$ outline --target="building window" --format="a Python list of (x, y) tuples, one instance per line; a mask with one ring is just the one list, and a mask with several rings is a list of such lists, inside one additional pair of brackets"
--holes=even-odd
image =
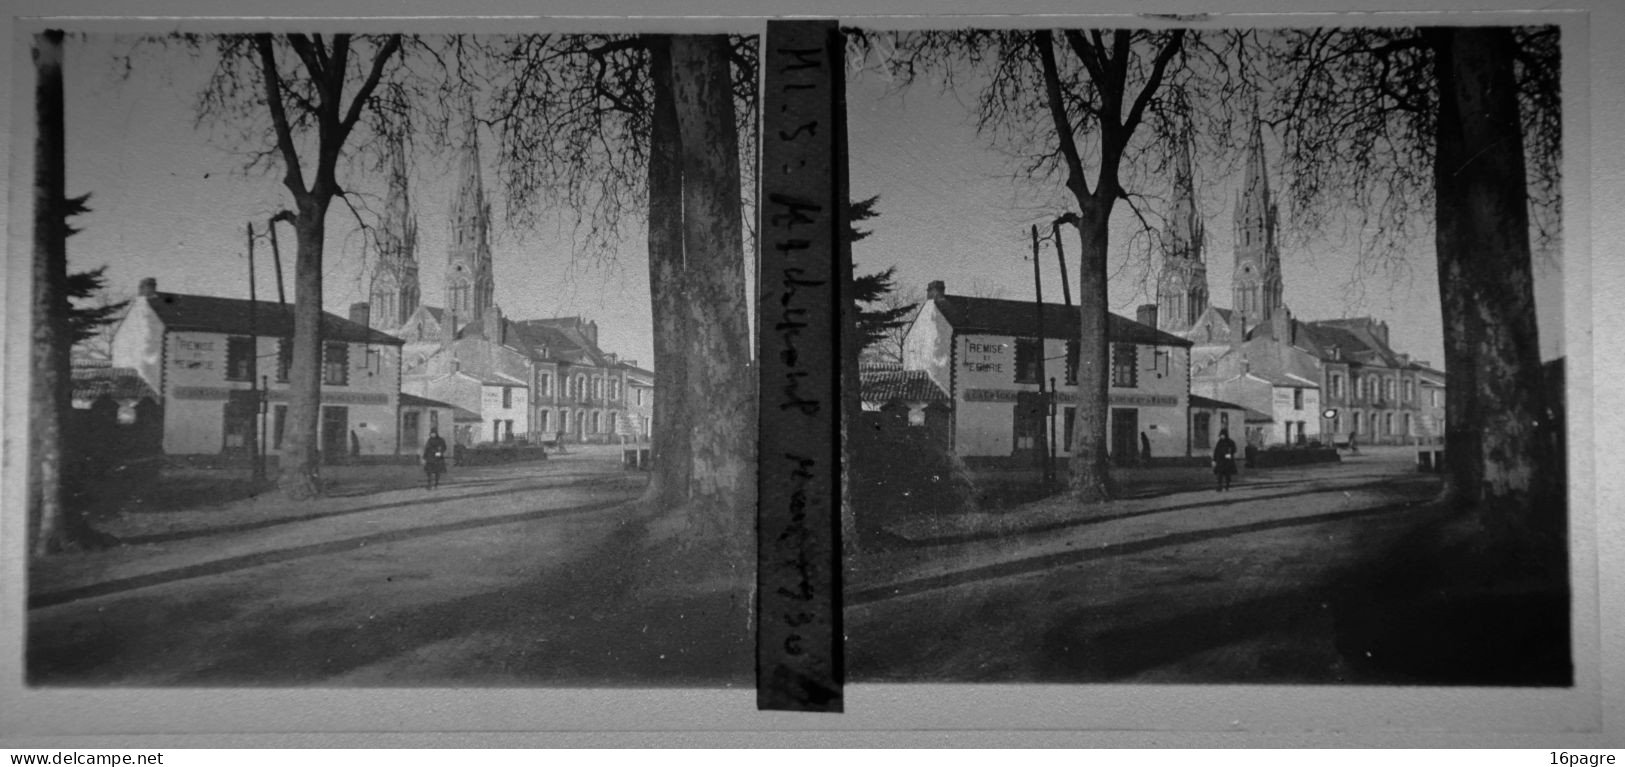
[(537, 389), (539, 397), (545, 397), (550, 395), (550, 375), (546, 373), (539, 373), (537, 377)]
[(286, 422), (287, 405), (275, 405), (273, 421), (273, 440), (272, 449), (276, 450), (280, 450), (282, 446)]
[(227, 338), (227, 357), (226, 376), (227, 380), (242, 381), (251, 380), (252, 376), (251, 368), (255, 351), (255, 344), (253, 338), (241, 336), (232, 336)]
[(1293, 393), (1294, 410), (1303, 410), (1304, 404), (1304, 392), (1302, 388), (1294, 388)]
[(1120, 388), (1135, 388), (1137, 384), (1137, 347), (1132, 344), (1118, 344), (1113, 346), (1112, 361), (1112, 386)]
[(333, 342), (324, 345), (323, 365), (323, 385), (343, 386), (347, 385), (348, 363), (348, 345), (342, 342)]
[(502, 407), (505, 409), (512, 409), (512, 387), (504, 386), (502, 389)]
[(1080, 362), (1080, 350), (1079, 341), (1074, 339), (1066, 341), (1066, 377), (1065, 381), (1067, 385), (1076, 385), (1078, 369)]
[(559, 411), (559, 423), (558, 430), (562, 433), (568, 431), (569, 427), (569, 413), (566, 409)]
[(439, 422), (438, 417), (440, 411), (433, 409), (428, 410), (429, 416), (430, 430), (438, 432)]
[(1076, 418), (1076, 408), (1070, 406), (1065, 408), (1064, 413), (1064, 418), (1063, 441), (1060, 447), (1061, 452), (1070, 452), (1072, 444)]
[(600, 412), (595, 411), (591, 414), (590, 427), (590, 432), (595, 434), (600, 433)]
[(1414, 380), (1406, 379), (1403, 383), (1403, 399), (1406, 403), (1413, 401)]
[(1040, 382), (1040, 366), (1042, 362), (1042, 343), (1040, 339), (1024, 338), (1017, 338), (1015, 342), (1015, 383), (1035, 384)]
[(1329, 382), (1330, 396), (1334, 398), (1340, 398), (1342, 395), (1342, 375), (1335, 373), (1329, 374)]
[(548, 430), (549, 411), (545, 410), (539, 410), (537, 414), (537, 431), (544, 433)]
[(616, 432), (617, 424), (617, 413), (611, 410), (606, 417), (606, 426), (605, 431), (609, 434), (613, 434)]
[(1394, 414), (1390, 412), (1386, 414), (1384, 424), (1384, 435), (1390, 435), (1394, 434)]
[(293, 353), (293, 340), (289, 338), (278, 339), (277, 348), (276, 381), (283, 383), (288, 382), (291, 368)]

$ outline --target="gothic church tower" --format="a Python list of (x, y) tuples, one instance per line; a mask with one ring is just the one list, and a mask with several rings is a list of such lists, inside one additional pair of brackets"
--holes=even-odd
[(450, 242), (447, 261), (445, 308), (453, 324), (452, 328), (483, 318), (486, 309), (494, 305), (494, 281), (492, 271), (492, 257), (488, 240), (490, 209), (484, 197), (475, 121), (470, 104), (460, 162), (461, 183), (452, 200), (450, 212)]
[(378, 258), (372, 274), (369, 292), (372, 323), (377, 327), (389, 329), (401, 327), (416, 309), (420, 300), (419, 274), (415, 251), (417, 240), (417, 224), (408, 193), (404, 150), (397, 136), (389, 141), (392, 160), (383, 218), (378, 235)]
[(1235, 243), (1235, 270), (1233, 274), (1233, 309), (1241, 318), (1245, 331), (1271, 320), (1281, 310), (1283, 289), (1279, 254), (1276, 241), (1277, 209), (1270, 196), (1260, 122), (1255, 114), (1249, 146), (1244, 185), (1236, 202), (1234, 217)]
[(1208, 302), (1207, 272), (1204, 257), (1205, 230), (1195, 203), (1189, 142), (1183, 142), (1175, 162), (1173, 207), (1163, 234), (1163, 263), (1158, 282), (1157, 300), (1159, 328), (1168, 332), (1179, 333), (1188, 330), (1206, 309)]

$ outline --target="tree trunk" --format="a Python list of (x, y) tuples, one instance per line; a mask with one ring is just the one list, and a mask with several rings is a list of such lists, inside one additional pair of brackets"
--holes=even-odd
[(1563, 504), (1545, 503), (1544, 485), (1558, 475), (1542, 445), (1542, 376), (1535, 314), (1525, 166), (1513, 63), (1516, 42), (1505, 28), (1439, 28), (1426, 31), (1435, 53), (1439, 92), (1435, 184), (1437, 212), (1436, 244), (1447, 364), (1446, 432), (1449, 497), (1463, 506), (1478, 509), (1485, 523), (1517, 536), (1549, 537), (1563, 527)]
[(33, 377), (30, 401), (32, 476), (30, 491), (34, 553), (44, 555), (72, 545), (71, 528), (63, 504), (62, 479), (62, 423), (70, 403), (69, 341), (67, 328), (65, 187), (64, 116), (62, 31), (51, 30), (35, 36), (34, 59), (37, 73), (36, 102), (38, 131), (35, 157), (32, 288), (32, 357)]
[(654, 391), (651, 479), (641, 503), (652, 513), (680, 506), (686, 498), (692, 460), (688, 441), (687, 356), (684, 352), (684, 307), (686, 291), (684, 270), (681, 147), (672, 89), (671, 37), (651, 34), (647, 39), (653, 96), (648, 177), (649, 191), (648, 243), (654, 350), (654, 369), (660, 381)]
[(673, 97), (682, 149), (683, 244), (686, 267), (686, 348), (692, 466), (689, 480), (688, 541), (720, 546), (723, 564), (742, 569), (746, 578), (754, 560), (755, 442), (755, 397), (744, 273), (743, 230), (737, 134), (730, 78), (729, 41), (725, 35), (677, 36), (671, 40)]
[(1108, 457), (1107, 439), (1110, 360), (1110, 340), (1108, 334), (1108, 305), (1107, 254), (1111, 201), (1099, 202), (1095, 195), (1078, 196), (1082, 213), (1078, 225), (1081, 239), (1078, 292), (1080, 324), (1077, 388), (1078, 395), (1071, 448), (1069, 490), (1075, 500), (1084, 503), (1096, 503), (1109, 499), (1113, 493)]
[(322, 368), (320, 326), (323, 296), (322, 271), (326, 211), (331, 198), (308, 194), (298, 196), (295, 223), (297, 239), (294, 312), (294, 342), (289, 377), (288, 423), (281, 458), (280, 488), (290, 499), (301, 500), (321, 494), (319, 478), (319, 423)]

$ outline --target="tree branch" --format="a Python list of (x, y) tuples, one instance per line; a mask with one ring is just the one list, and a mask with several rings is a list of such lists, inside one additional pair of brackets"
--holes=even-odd
[(341, 138), (346, 137), (357, 122), (368, 100), (381, 80), (383, 71), (388, 61), (401, 46), (401, 35), (393, 34), (388, 37), (383, 47), (374, 58), (366, 79), (360, 87), (340, 125)]
[(1073, 127), (1065, 109), (1054, 52), (1053, 34), (1048, 30), (1040, 30), (1035, 35), (1034, 41), (1039, 49), (1049, 110), (1057, 132), (1061, 150), (1068, 170), (1067, 185), (1079, 198), (1087, 197), (1090, 193), (1073, 133)]
[(256, 34), (254, 39), (260, 58), (268, 105), (276, 135), (276, 140), (286, 166), (284, 183), (297, 198), (308, 193), (304, 183), (302, 172), (282, 98), (280, 76), (276, 65), (272, 34)]

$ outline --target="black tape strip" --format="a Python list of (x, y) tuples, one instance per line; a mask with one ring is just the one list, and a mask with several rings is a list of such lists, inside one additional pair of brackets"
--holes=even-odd
[(842, 251), (847, 224), (841, 35), (834, 21), (769, 21), (763, 53), (762, 156), (760, 179), (760, 450), (759, 454), (757, 686), (759, 710), (842, 712), (843, 661), (840, 580), (840, 326), (842, 319)]

